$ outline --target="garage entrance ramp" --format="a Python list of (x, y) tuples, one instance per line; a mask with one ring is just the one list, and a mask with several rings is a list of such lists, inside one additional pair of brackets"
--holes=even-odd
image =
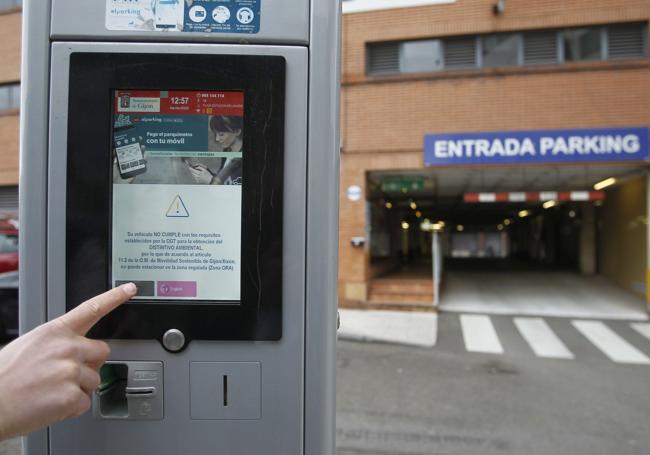
[(645, 309), (645, 299), (641, 296), (622, 290), (604, 278), (598, 276), (588, 277), (569, 272), (537, 271), (478, 271), (448, 270), (445, 276), (444, 287), (441, 297), (440, 311), (470, 313), (542, 316), (575, 318), (632, 320), (640, 321), (649, 320)]

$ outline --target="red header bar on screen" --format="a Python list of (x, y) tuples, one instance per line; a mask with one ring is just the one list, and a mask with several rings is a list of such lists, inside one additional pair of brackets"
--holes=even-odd
[(142, 90), (117, 90), (115, 94), (114, 109), (116, 114), (153, 114), (172, 115), (176, 114), (187, 115), (213, 115), (244, 116), (244, 111), (243, 107), (244, 95), (242, 91), (176, 91)]

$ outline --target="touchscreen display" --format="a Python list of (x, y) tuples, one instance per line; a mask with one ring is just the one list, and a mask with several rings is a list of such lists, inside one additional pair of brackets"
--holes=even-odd
[(115, 90), (112, 123), (112, 281), (115, 286), (131, 280), (139, 286), (138, 298), (152, 300), (240, 301), (240, 291), (242, 171), (244, 114), (244, 93), (239, 91), (205, 91)]

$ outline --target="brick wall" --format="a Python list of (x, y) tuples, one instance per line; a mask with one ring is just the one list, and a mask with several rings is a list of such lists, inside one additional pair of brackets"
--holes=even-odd
[(491, 12), (496, 0), (460, 0), (452, 4), (348, 14), (343, 17), (343, 58), (342, 65), (344, 82), (364, 78), (365, 60), (365, 43), (396, 40), (508, 31), (634, 21), (647, 21), (650, 17), (650, 2), (643, 0), (506, 0), (506, 14), (497, 17)]
[(21, 45), (21, 20), (22, 16), (20, 12), (14, 12), (7, 14), (0, 14), (0, 54), (2, 58), (0, 65), (0, 83), (15, 82), (20, 80), (20, 75), (21, 57), (20, 53)]
[(578, 70), (556, 72), (522, 71), (487, 71), (483, 77), (461, 76), (453, 78), (432, 78), (349, 85), (344, 87), (341, 110), (344, 124), (343, 147), (345, 152), (364, 152), (421, 150), (424, 133), (529, 129), (650, 125), (650, 61), (629, 64), (615, 63), (581, 64)]
[[(0, 15), (0, 53), (2, 57), (0, 65), (0, 84), (13, 83), (20, 81), (21, 20), (22, 14), (19, 11)], [(19, 117), (18, 112), (5, 112), (0, 114), (0, 185), (18, 185), (19, 134)]]
[(19, 142), (19, 116), (17, 112), (10, 115), (0, 115), (0, 139), (1, 143), (0, 150), (0, 185), (16, 185), (18, 181)]
[(343, 43), (341, 117), (342, 132), (339, 291), (343, 299), (364, 300), (367, 293), (368, 267), (368, 251), (350, 248), (349, 237), (366, 235), (364, 202), (349, 202), (344, 193), (350, 185), (365, 186), (367, 172), (373, 170), (423, 168), (422, 143), (426, 133), (529, 129), (634, 126), (650, 126), (650, 59), (610, 62), (598, 62), (530, 67), (474, 70), (375, 77), (365, 76), (365, 50), (367, 42), (428, 38), (456, 35), (615, 23), (650, 20), (650, 3), (646, 0), (538, 0), (506, 0), (506, 14), (498, 17), (491, 13), (495, 0), (459, 0), (453, 4), (349, 14), (343, 17)]

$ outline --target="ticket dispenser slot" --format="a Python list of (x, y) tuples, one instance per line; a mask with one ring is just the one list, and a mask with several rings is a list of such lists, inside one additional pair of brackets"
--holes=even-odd
[(100, 419), (141, 420), (159, 420), (163, 418), (163, 368), (161, 362), (107, 362), (100, 370), (101, 384), (93, 395), (93, 416)]

